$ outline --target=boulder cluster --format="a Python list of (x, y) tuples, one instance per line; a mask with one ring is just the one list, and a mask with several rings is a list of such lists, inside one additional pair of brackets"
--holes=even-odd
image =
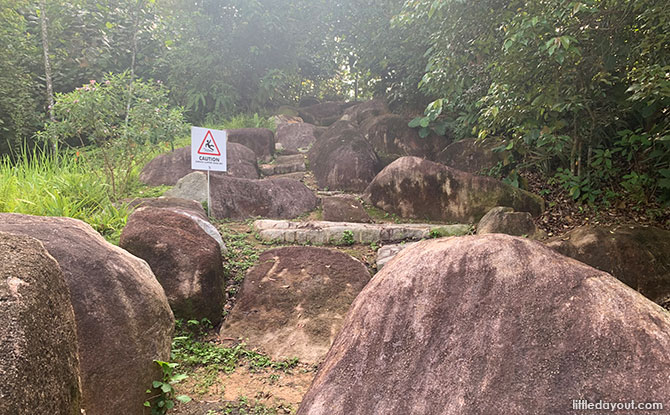
[[(191, 170), (189, 146), (158, 156), (146, 165), (139, 178), (150, 186), (173, 186), (163, 197), (127, 200), (130, 214), (117, 247), (107, 242), (89, 226), (76, 219), (0, 213), (0, 414), (145, 415), (146, 390), (163, 375), (154, 361), (169, 361), (175, 319), (209, 321), (216, 327), (221, 342), (244, 343), (278, 360), (297, 357), (304, 363), (318, 365), (318, 372), (297, 413), (303, 415), (573, 414), (575, 401), (658, 402), (670, 409), (670, 312), (670, 258), (670, 231), (641, 225), (586, 226), (549, 239), (535, 224), (545, 205), (541, 197), (485, 175), (505, 158), (473, 139), (457, 141), (431, 133), (424, 137), (379, 99), (363, 103), (324, 102), (304, 98), (299, 108), (284, 108), (276, 130), (253, 128), (228, 131), (228, 172), (212, 174), (208, 176)], [(262, 249), (241, 284), (233, 306), (225, 302), (229, 251), (220, 232), (222, 221), (248, 221), (259, 243), (281, 245)], [(331, 245), (356, 245), (378, 249), (376, 261)]]

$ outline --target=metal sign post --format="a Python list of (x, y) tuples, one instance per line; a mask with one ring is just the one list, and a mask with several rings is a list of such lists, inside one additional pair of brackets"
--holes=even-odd
[(210, 171), (219, 171), (223, 172), (227, 171), (227, 132), (223, 130), (216, 130), (199, 127), (191, 127), (191, 166), (193, 170), (207, 170), (207, 213), (210, 217), (211, 210)]

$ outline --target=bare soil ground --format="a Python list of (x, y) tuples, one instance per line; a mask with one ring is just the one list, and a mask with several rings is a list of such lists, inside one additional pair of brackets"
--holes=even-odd
[(301, 365), (288, 371), (270, 369), (261, 371), (252, 371), (245, 367), (241, 367), (230, 373), (212, 371), (205, 367), (196, 369), (185, 382), (176, 385), (177, 393), (188, 395), (194, 400), (186, 404), (178, 404), (173, 413), (180, 415), (246, 414), (294, 414), (315, 375), (315, 367)]

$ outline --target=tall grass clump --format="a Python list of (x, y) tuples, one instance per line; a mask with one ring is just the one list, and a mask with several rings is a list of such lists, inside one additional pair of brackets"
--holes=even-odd
[(114, 204), (110, 196), (109, 187), (105, 180), (99, 180), (89, 165), (82, 160), (78, 152), (67, 152), (57, 156), (37, 149), (30, 151), (24, 150), (13, 162), (7, 155), (0, 160), (0, 212), (18, 213), (42, 216), (61, 216), (79, 219), (89, 224), (110, 242), (117, 243), (128, 216), (128, 209), (124, 206)]

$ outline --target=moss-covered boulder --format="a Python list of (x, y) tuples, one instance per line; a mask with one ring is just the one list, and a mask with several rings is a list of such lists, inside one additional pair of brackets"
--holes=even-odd
[(542, 198), (529, 192), (513, 187), (493, 178), (473, 175), (433, 162), (415, 157), (402, 157), (388, 166), (378, 174), (366, 189), (364, 197), (369, 203), (388, 212), (395, 213), (406, 218), (464, 223), (474, 223), (483, 217), (488, 211), (497, 206), (511, 207), (518, 212), (528, 212), (535, 216), (540, 215), (544, 208), (544, 202)]

